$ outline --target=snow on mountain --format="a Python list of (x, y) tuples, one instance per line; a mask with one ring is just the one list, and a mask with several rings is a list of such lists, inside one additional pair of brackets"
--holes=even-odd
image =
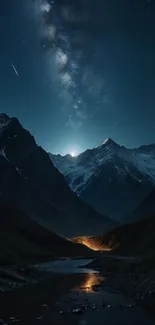
[(134, 165), (137, 169), (139, 171), (143, 174), (147, 176), (154, 185), (155, 183), (155, 143), (154, 145), (142, 146), (136, 149), (127, 149), (122, 152), (121, 152), (120, 156), (122, 156), (125, 160)]
[[(130, 170), (130, 166), (132, 165), (140, 172), (145, 175), (149, 177), (150, 181), (155, 185), (155, 145), (142, 146), (136, 149), (128, 149), (115, 143), (114, 141), (109, 138), (102, 143), (102, 145), (96, 148), (87, 150), (81, 154), (77, 157), (72, 157), (69, 155), (64, 156), (58, 155), (49, 154), (54, 164), (61, 172), (66, 177), (71, 180), (69, 183), (72, 189), (76, 191), (79, 185), (74, 183), (74, 178), (81, 177), (81, 182), (86, 183), (90, 179), (93, 174), (97, 175), (100, 171), (104, 164), (111, 160), (115, 168), (117, 173), (120, 178), (125, 178), (126, 175), (130, 173), (132, 177), (135, 177)], [(121, 158), (123, 163), (123, 168), (120, 168), (115, 161), (116, 157)], [(140, 178), (136, 180), (141, 181)]]
[(133, 160), (133, 164), (135, 164), (135, 165), (141, 172), (146, 174), (154, 184), (155, 182), (155, 150), (154, 148), (154, 152), (147, 153), (140, 153), (134, 156)]
[(105, 162), (112, 159), (115, 149), (119, 147), (115, 142), (109, 138), (102, 145), (98, 147), (93, 149), (89, 149), (84, 152), (76, 157), (72, 157), (70, 154), (65, 156), (49, 154), (50, 157), (55, 166), (67, 179), (69, 184), (72, 189), (80, 194), (81, 185), (85, 185), (91, 178), (92, 175), (97, 175)]
[[(128, 149), (115, 143), (112, 139), (108, 138), (101, 145), (96, 148), (87, 150), (78, 156), (76, 157), (56, 155), (49, 154), (54, 164), (65, 177), (69, 185), (79, 196), (98, 210), (107, 214), (114, 218), (114, 213), (119, 219), (119, 215), (126, 214), (128, 210), (132, 211), (147, 194), (152, 190), (155, 185), (155, 145), (146, 146), (142, 146), (136, 149)], [(123, 207), (121, 209), (119, 205)]]

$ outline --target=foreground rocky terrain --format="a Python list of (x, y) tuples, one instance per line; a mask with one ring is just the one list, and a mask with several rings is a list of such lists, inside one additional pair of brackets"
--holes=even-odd
[[(13, 291), (5, 292), (1, 292), (0, 297), (0, 306), (1, 324), (5, 323), (10, 324), (18, 322), (19, 325), (36, 324), (50, 325), (51, 323), (55, 325), (81, 325), (85, 324), (94, 325), (103, 325), (103, 319), (106, 325), (112, 324), (119, 325), (151, 325), (155, 324), (153, 319), (154, 307), (154, 302), (153, 297), (154, 291), (150, 287), (149, 279), (146, 277), (151, 275), (144, 270), (144, 265), (142, 259), (124, 258), (104, 255), (96, 258), (88, 267), (87, 273), (82, 267), (71, 273), (74, 268), (63, 275), (63, 270), (65, 270), (67, 261), (58, 262), (60, 266), (60, 270), (57, 274), (44, 271), (42, 275), (36, 280), (36, 274), (31, 269), (30, 273), (34, 278), (34, 282)], [(100, 271), (100, 274), (95, 273), (95, 269)], [(69, 264), (74, 264), (74, 261), (69, 261)], [(79, 267), (81, 262), (79, 259)], [(90, 271), (90, 267), (94, 269)], [(139, 275), (138, 269), (141, 271)]]
[(106, 285), (109, 291), (114, 292), (121, 292), (130, 297), (134, 297), (135, 304), (140, 304), (153, 315), (155, 320), (155, 312), (154, 308), (155, 298), (155, 272), (154, 268), (155, 262), (155, 255), (153, 254), (148, 256), (127, 256), (129, 257), (121, 256), (105, 256), (97, 259), (88, 266), (101, 272), (100, 273), (106, 277)]

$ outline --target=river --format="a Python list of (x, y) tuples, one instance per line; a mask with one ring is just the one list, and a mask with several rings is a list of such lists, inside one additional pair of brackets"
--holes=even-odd
[(100, 276), (99, 272), (94, 271), (85, 267), (92, 260), (81, 259), (69, 260), (62, 260), (38, 264), (34, 267), (40, 272), (47, 273), (47, 279), (38, 284), (19, 290), (15, 293), (11, 293), (2, 299), (1, 303), (3, 320), (8, 324), (31, 325), (41, 324), (44, 325), (129, 325), (151, 325), (155, 324), (153, 320), (146, 311), (139, 306), (135, 304), (133, 300), (121, 294), (108, 292), (106, 289), (106, 279)]
[(93, 261), (93, 259), (66, 259), (64, 260), (60, 260), (51, 262), (47, 262), (39, 264), (35, 266), (38, 270), (42, 271), (46, 271), (48, 272), (68, 274), (81, 273), (91, 274), (94, 273), (98, 274), (100, 272), (92, 270), (88, 268), (83, 268)]

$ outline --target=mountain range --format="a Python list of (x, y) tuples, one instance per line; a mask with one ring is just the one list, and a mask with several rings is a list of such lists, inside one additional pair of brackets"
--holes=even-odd
[[(109, 138), (99, 147), (87, 150), (77, 157), (55, 155), (48, 153), (38, 145), (29, 131), (25, 130), (16, 118), (11, 118), (5, 114), (0, 114), (0, 239), (1, 243), (0, 256), (0, 262), (8, 260), (34, 260), (46, 258), (53, 256), (84, 255), (89, 254), (88, 249), (65, 238), (77, 237), (76, 243), (82, 243), (96, 250), (102, 246), (109, 249), (119, 247), (119, 251), (130, 250), (130, 242), (139, 230), (139, 243), (141, 235), (145, 237), (143, 246), (150, 245), (154, 246), (153, 237), (155, 206), (155, 145), (142, 146), (136, 149), (129, 149), (119, 145)], [(141, 219), (136, 222), (119, 227), (119, 223), (137, 220)]]
[(49, 154), (51, 160), (58, 169), (65, 177), (71, 189), (85, 202), (89, 204), (97, 211), (102, 214), (106, 214), (111, 218), (120, 222), (125, 222), (133, 218), (134, 212), (145, 198), (155, 189), (155, 144), (142, 146), (134, 149), (129, 149), (114, 142), (112, 139), (108, 138), (99, 146), (93, 149), (87, 150), (76, 157)]
[(11, 118), (5, 114), (0, 114), (0, 197), (4, 200), (14, 205), (32, 220), (45, 228), (61, 235), (69, 237), (84, 234), (89, 234), (100, 233), (101, 229), (105, 232), (113, 226), (113, 222), (108, 217), (101, 215), (79, 198), (69, 187), (64, 177), (54, 166), (45, 150), (36, 144), (34, 137), (26, 130), (22, 126), (16, 118)]

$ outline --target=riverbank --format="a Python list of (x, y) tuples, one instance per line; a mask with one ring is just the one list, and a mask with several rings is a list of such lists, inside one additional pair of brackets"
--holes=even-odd
[[(1, 282), (0, 297), (0, 319), (4, 321), (2, 323), (7, 324), (18, 323), (19, 325), (38, 324), (38, 322), (45, 324), (53, 324), (53, 318), (56, 325), (57, 324), (68, 325), (70, 321), (72, 324), (76, 324), (77, 320), (76, 314), (71, 312), (77, 307), (74, 299), (66, 303), (65, 302), (65, 307), (68, 312), (66, 313), (65, 318), (62, 318), (61, 311), (64, 307), (64, 303), (60, 299), (60, 297), (65, 295), (71, 291), (75, 286), (80, 287), (80, 285), (86, 282), (87, 273), (92, 271), (84, 267), (92, 260), (83, 258), (77, 259), (77, 257), (72, 259), (67, 258), (63, 258), (59, 260), (56, 259), (52, 261), (42, 263), (38, 263), (29, 267), (20, 270), (14, 267), (8, 269), (2, 270), (1, 275), (4, 281), (4, 289), (2, 289), (2, 284)], [(83, 264), (83, 269), (77, 267)]]
[[(91, 261), (91, 268), (86, 268), (86, 264), (91, 260), (61, 260), (42, 264), (33, 270), (36, 283), (29, 283), (22, 287), (6, 292), (1, 292), (0, 297), (0, 317), (2, 320), (0, 324), (4, 324), (35, 325), (39, 324), (46, 325), (103, 325), (103, 319), (105, 325), (155, 325), (153, 320), (146, 311), (142, 309), (138, 303), (135, 304), (134, 299), (126, 295), (122, 294), (120, 289), (114, 287), (113, 280), (108, 269), (103, 268), (104, 258)], [(99, 267), (104, 276), (102, 277), (99, 273), (92, 269), (92, 267), (97, 268)], [(116, 263), (111, 258), (111, 265)]]
[(43, 271), (42, 273), (38, 272), (37, 268), (34, 268), (34, 265), (42, 265), (57, 261), (82, 260), (88, 259), (94, 259), (94, 255), (97, 256), (97, 254), (95, 254), (89, 250), (87, 256), (80, 256), (58, 257), (51, 257), (34, 260), (31, 264), (25, 263), (12, 265), (10, 264), (0, 264), (0, 293), (7, 291), (13, 290), (24, 286), (30, 284), (32, 284), (38, 282), (43, 275)]
[[(62, 295), (67, 293), (76, 283), (79, 285), (84, 281), (85, 275), (83, 274), (73, 274), (65, 275), (46, 273), (46, 275), (36, 283), (32, 283), (20, 288), (7, 292), (2, 292), (0, 296), (0, 318), (8, 324), (17, 323), (22, 325), (35, 324), (41, 323), (43, 317), (46, 324), (59, 324), (59, 306), (57, 303)], [(61, 321), (63, 320), (64, 325), (68, 325), (68, 320), (67, 316), (64, 321), (61, 316)], [(74, 319), (74, 324), (76, 324), (75, 321)]]
[(106, 256), (106, 255), (96, 259), (91, 263), (87, 266), (99, 271), (99, 272), (107, 278), (104, 285), (107, 290), (111, 292), (121, 292), (126, 295), (133, 298), (137, 304), (139, 304), (147, 310), (155, 318), (155, 264), (155, 257), (154, 255), (147, 257), (127, 257), (127, 258), (119, 256)]

